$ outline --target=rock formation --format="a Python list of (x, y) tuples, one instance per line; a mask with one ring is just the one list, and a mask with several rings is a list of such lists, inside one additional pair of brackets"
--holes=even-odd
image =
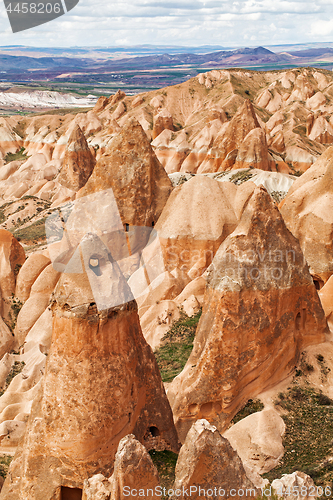
[(129, 435), (120, 440), (114, 463), (114, 471), (111, 477), (107, 480), (102, 474), (98, 474), (84, 481), (82, 500), (119, 500), (135, 496), (145, 499), (151, 498), (157, 500), (161, 496), (154, 493), (159, 493), (159, 478), (157, 470), (154, 465), (151, 458), (146, 449), (140, 442), (136, 440), (134, 435)]
[(173, 121), (171, 113), (168, 110), (164, 109), (154, 116), (153, 133), (153, 139), (154, 139), (159, 136), (160, 133), (164, 130), (169, 130), (173, 131), (174, 130)]
[(119, 134), (113, 138), (108, 147), (106, 154), (102, 156), (97, 163), (93, 173), (85, 186), (78, 194), (78, 198), (97, 192), (112, 188), (123, 224), (127, 224), (131, 226), (151, 226), (155, 224), (172, 190), (172, 185), (164, 169), (157, 159), (141, 126), (135, 119), (130, 119), (123, 127)]
[(19, 269), (25, 261), (25, 253), (23, 248), (19, 242), (13, 236), (10, 232), (0, 228), (0, 281), (1, 303), (1, 316), (4, 318), (9, 318), (11, 305), (12, 294), (15, 294), (16, 279)]
[(174, 495), (173, 499), (179, 498), (183, 500), (189, 496), (195, 500), (210, 498), (215, 500), (227, 498), (233, 498), (241, 500), (247, 491), (246, 497), (256, 499), (258, 492), (252, 483), (247, 477), (241, 460), (226, 438), (221, 436), (217, 429), (206, 420), (202, 419), (193, 424), (180, 451), (177, 462), (175, 474), (174, 493), (178, 490), (181, 494)]
[(84, 135), (80, 127), (76, 124), (69, 138), (62, 167), (58, 177), (58, 182), (67, 188), (72, 190), (77, 191), (84, 186), (92, 173), (95, 165), (95, 160), (89, 148)]
[(324, 341), (327, 327), (325, 316), (298, 242), (287, 229), (279, 212), (264, 188), (257, 187), (244, 212), (238, 227), (221, 245), (208, 272), (207, 286), (203, 311), (197, 330), (193, 350), (183, 370), (170, 385), (168, 393), (180, 439), (182, 443), (192, 423), (199, 418), (206, 418), (223, 433), (232, 418), (248, 399), (287, 377), (294, 369), (302, 349), (308, 345)]
[(318, 293), (322, 306), (324, 310), (327, 321), (332, 332), (333, 330), (333, 314), (332, 316), (333, 310), (333, 277), (331, 276), (320, 290)]
[(260, 128), (257, 127), (249, 132), (239, 147), (235, 163), (233, 168), (257, 168), (265, 171), (270, 170), (270, 165), (265, 132)]
[[(214, 166), (207, 169), (200, 167), (198, 171), (200, 173), (211, 171), (226, 170), (232, 167), (235, 162), (239, 149), (247, 135), (255, 128), (260, 128), (260, 126), (252, 104), (249, 100), (246, 100), (223, 131), (222, 133), (217, 136), (213, 144), (214, 150), (218, 152), (217, 159)], [(234, 159), (232, 161), (228, 161), (228, 155)], [(235, 153), (231, 156), (229, 155)]]
[[(49, 500), (59, 499), (71, 489), (78, 491), (82, 490), (84, 480), (100, 473), (109, 478), (113, 470), (113, 462), (120, 439), (131, 432), (148, 448), (178, 450), (178, 442), (170, 407), (166, 397), (154, 355), (142, 336), (135, 301), (128, 301), (132, 294), (118, 267), (98, 237), (87, 234), (75, 256), (84, 272), (61, 275), (52, 301), (53, 321), (52, 345), (47, 361), (46, 371), (39, 395), (34, 401), (25, 436), (19, 447), (0, 497), (9, 500)], [(123, 302), (110, 308), (115, 292)]]
[(31, 288), (33, 284), (39, 275), (48, 264), (50, 264), (50, 259), (40, 253), (37, 252), (30, 255), (24, 263), (21, 268), (19, 272), (17, 277), (15, 295), (20, 301), (25, 302), (28, 298), (30, 294)]
[(283, 475), (281, 479), (275, 479), (272, 483), (272, 487), (274, 491), (277, 495), (278, 499), (291, 500), (295, 497), (294, 492), (299, 491), (304, 493), (300, 493), (300, 494), (304, 500), (313, 500), (318, 498), (317, 493), (317, 489), (314, 482), (312, 478), (306, 474), (300, 471), (295, 471), (294, 473), (288, 474)]
[(160, 485), (159, 476), (150, 456), (144, 446), (136, 440), (134, 435), (128, 435), (120, 441), (115, 459), (113, 476), (110, 478), (111, 486), (111, 496), (113, 500), (122, 500), (129, 496), (130, 491), (135, 490), (140, 498), (157, 500), (159, 497), (157, 487)]
[(156, 226), (164, 254), (166, 268), (170, 271), (175, 268), (181, 269), (186, 273), (190, 271), (193, 266), (197, 265), (197, 275), (191, 278), (199, 277), (211, 262), (215, 253), (223, 240), (236, 228), (237, 220), (232, 206), (237, 187), (229, 183), (221, 183), (203, 176), (196, 176), (174, 189), (166, 205)]
[(262, 411), (251, 414), (230, 427), (223, 435), (227, 438), (234, 450), (236, 450), (242, 461), (243, 465), (248, 467), (251, 470), (259, 474), (264, 474), (277, 466), (284, 453), (284, 448), (282, 442), (282, 438), (285, 431), (285, 426), (284, 422), (275, 409), (270, 408)]
[(310, 169), (295, 182), (287, 196), (281, 204), (281, 213), (288, 228), (299, 241), (306, 260), (310, 267), (310, 271), (315, 279), (325, 283), (333, 273), (333, 243), (331, 235), (333, 228), (333, 189), (333, 147), (329, 147)]

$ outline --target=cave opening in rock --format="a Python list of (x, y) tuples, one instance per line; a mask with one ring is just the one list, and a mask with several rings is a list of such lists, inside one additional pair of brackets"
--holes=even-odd
[(153, 437), (157, 437), (161, 434), (160, 433), (159, 429), (155, 426), (151, 426), (149, 429), (150, 432)]
[(61, 486), (61, 491), (60, 500), (82, 500), (82, 489), (77, 488), (73, 488)]

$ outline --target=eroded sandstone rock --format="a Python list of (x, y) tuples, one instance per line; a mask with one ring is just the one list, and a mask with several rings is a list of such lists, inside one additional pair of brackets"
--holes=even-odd
[(136, 439), (134, 435), (128, 435), (120, 441), (115, 458), (113, 475), (110, 479), (111, 485), (111, 496), (112, 500), (123, 500), (128, 497), (130, 492), (134, 490), (140, 498), (157, 500), (159, 497), (157, 487), (160, 485), (159, 476), (150, 456), (144, 446)]
[(288, 228), (299, 241), (312, 275), (319, 278), (324, 282), (333, 274), (333, 241), (331, 236), (333, 227), (333, 147), (329, 147), (325, 152), (306, 173), (296, 180), (288, 194), (281, 204), (281, 213)]
[(10, 299), (15, 292), (16, 278), (18, 271), (25, 261), (25, 252), (22, 246), (10, 232), (0, 228), (0, 289), (2, 302), (1, 305), (1, 316), (8, 318), (10, 312), (11, 304)]
[(203, 311), (196, 333), (193, 350), (183, 370), (168, 387), (168, 394), (182, 443), (192, 423), (197, 419), (205, 418), (223, 432), (234, 415), (247, 400), (287, 377), (293, 370), (303, 348), (310, 344), (324, 342), (327, 327), (325, 316), (298, 242), (287, 229), (279, 212), (264, 188), (257, 187), (244, 212), (237, 228), (221, 245), (208, 272), (207, 286)]
[(275, 491), (279, 499), (291, 500), (295, 497), (294, 492), (299, 491), (302, 496), (306, 500), (313, 500), (318, 498), (316, 493), (317, 489), (314, 483), (312, 478), (306, 474), (300, 471), (296, 471), (291, 474), (287, 474), (283, 475), (280, 479), (275, 479), (272, 483), (272, 487)]
[[(247, 489), (247, 498), (256, 498), (258, 492), (251, 481), (247, 477), (241, 460), (226, 438), (222, 437), (216, 428), (206, 420), (202, 419), (193, 424), (180, 451), (176, 465), (174, 491), (179, 490), (181, 494), (172, 498), (186, 499), (191, 491), (191, 497), (195, 500), (206, 498), (216, 499), (235, 498), (239, 500), (243, 498), (244, 493)], [(188, 493), (184, 494), (184, 490)]]
[(95, 165), (95, 160), (90, 150), (84, 135), (79, 125), (76, 125), (73, 130), (69, 138), (62, 167), (57, 180), (61, 184), (67, 188), (76, 191), (83, 187), (92, 173)]
[(251, 414), (230, 427), (224, 434), (232, 446), (237, 452), (241, 459), (244, 465), (246, 465), (252, 470), (259, 474), (267, 472), (277, 466), (284, 453), (284, 448), (282, 442), (282, 438), (285, 431), (285, 425), (283, 420), (276, 410), (272, 409), (265, 409), (265, 410)]
[[(52, 303), (53, 319), (52, 345), (47, 361), (46, 371), (38, 397), (34, 401), (25, 436), (19, 447), (0, 498), (20, 500), (55, 500), (64, 488), (76, 488), (82, 491), (84, 479), (100, 473), (107, 477), (111, 475), (117, 447), (121, 438), (132, 432), (147, 448), (178, 450), (178, 442), (171, 411), (163, 386), (154, 355), (142, 335), (135, 301), (129, 301), (131, 292), (116, 263), (111, 259), (105, 246), (96, 236), (89, 234), (82, 240), (75, 257), (85, 271), (81, 273), (63, 274), (57, 286)], [(94, 249), (94, 259), (104, 259), (102, 272), (90, 267), (91, 249)], [(123, 302), (113, 307), (107, 306), (116, 291)]]
[(78, 198), (97, 192), (112, 188), (123, 224), (127, 224), (135, 226), (151, 226), (155, 224), (172, 190), (172, 185), (164, 169), (156, 157), (140, 124), (134, 118), (127, 121), (118, 135), (114, 137), (110, 143), (107, 151), (97, 163), (92, 174), (84, 188), (77, 194)]
[(164, 254), (166, 268), (170, 271), (175, 268), (182, 269), (186, 274), (195, 264), (197, 268), (196, 276), (191, 276), (193, 279), (201, 275), (211, 262), (215, 253), (223, 240), (234, 230), (237, 224), (237, 219), (232, 206), (237, 187), (231, 183), (221, 183), (204, 176), (195, 176), (185, 183), (175, 188), (166, 205), (156, 226)]

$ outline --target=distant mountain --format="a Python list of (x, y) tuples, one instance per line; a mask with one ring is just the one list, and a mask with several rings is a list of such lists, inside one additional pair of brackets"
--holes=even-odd
[[(81, 83), (91, 85), (95, 88), (112, 82), (112, 88), (121, 87), (136, 92), (141, 89), (152, 88), (160, 88), (164, 86), (181, 83), (191, 76), (195, 76), (198, 72), (215, 68), (219, 69), (236, 67), (260, 69), (260, 70), (293, 68), (299, 66), (317, 66), (331, 70), (333, 65), (333, 46), (323, 47), (319, 46), (300, 46), (301, 50), (294, 50), (298, 47), (292, 44), (290, 52), (285, 45), (282, 52), (273, 51), (266, 47), (251, 47), (217, 50), (212, 47), (183, 48), (174, 46), (154, 47), (150, 46), (128, 47), (83, 47), (61, 48), (37, 48), (20, 46), (0, 47), (0, 82), (35, 82), (39, 81)], [(173, 69), (178, 70), (171, 75)]]

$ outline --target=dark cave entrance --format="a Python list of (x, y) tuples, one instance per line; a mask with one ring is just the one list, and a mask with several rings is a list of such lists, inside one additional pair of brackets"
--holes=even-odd
[(61, 489), (61, 491), (60, 500), (82, 500), (82, 489), (76, 488), (71, 488), (62, 486)]

